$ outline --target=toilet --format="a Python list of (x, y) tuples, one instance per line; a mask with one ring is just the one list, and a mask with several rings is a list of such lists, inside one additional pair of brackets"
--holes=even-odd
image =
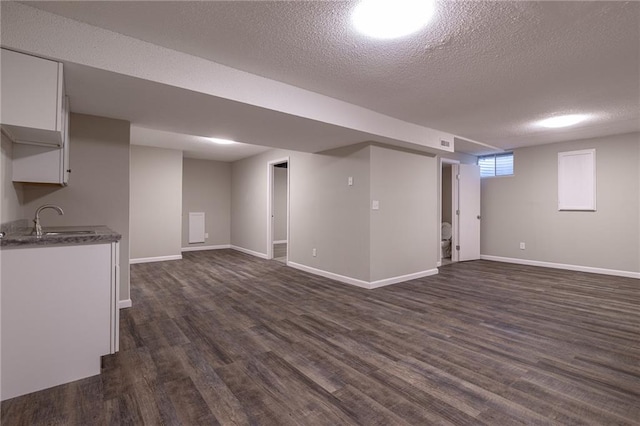
[(441, 258), (451, 258), (451, 248), (452, 228), (451, 224), (447, 222), (443, 222), (441, 225)]

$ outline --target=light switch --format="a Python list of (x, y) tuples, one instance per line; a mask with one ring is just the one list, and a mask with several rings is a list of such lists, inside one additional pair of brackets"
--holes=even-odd
[(353, 178), (354, 177), (350, 176), (348, 178), (348, 186), (352, 186), (353, 184)]
[(372, 203), (372, 210), (379, 210), (379, 200), (373, 200)]

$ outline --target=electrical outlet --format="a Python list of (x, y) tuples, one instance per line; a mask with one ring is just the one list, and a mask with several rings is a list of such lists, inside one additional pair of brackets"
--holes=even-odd
[(317, 252), (316, 248), (313, 248), (312, 251), (312, 256), (315, 257), (317, 256)]
[(205, 233), (205, 239), (208, 239), (209, 238), (209, 234), (207, 233)]
[(520, 245), (519, 246), (521, 250), (525, 250), (525, 242), (520, 242)]
[(348, 186), (353, 186), (353, 177), (349, 176), (348, 179)]

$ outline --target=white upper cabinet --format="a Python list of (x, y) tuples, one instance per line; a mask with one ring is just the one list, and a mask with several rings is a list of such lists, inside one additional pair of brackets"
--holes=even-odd
[(1, 49), (1, 81), (0, 94), (1, 100), (0, 121), (4, 130), (14, 142), (62, 147), (65, 139), (65, 110), (63, 104), (64, 97), (63, 68), (61, 63), (7, 50)]
[[(64, 135), (63, 145), (59, 147), (52, 145), (17, 143), (13, 145), (12, 174), (12, 180), (16, 182), (33, 183), (42, 183), (64, 185), (68, 184), (70, 171), (69, 160), (69, 139), (68, 135), (69, 115), (68, 112), (65, 116), (63, 136)], [(67, 108), (68, 102), (68, 98), (65, 96), (65, 111)]]

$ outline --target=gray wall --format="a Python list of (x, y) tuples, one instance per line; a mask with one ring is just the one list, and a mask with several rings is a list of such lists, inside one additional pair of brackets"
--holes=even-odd
[[(289, 261), (312, 268), (368, 282), (430, 270), (436, 267), (437, 257), (436, 249), (438, 212), (437, 191), (437, 162), (435, 158), (416, 153), (363, 144), (316, 154), (312, 154), (275, 150), (233, 163), (232, 168), (232, 245), (257, 253), (265, 254), (267, 250), (267, 188), (268, 162), (289, 156), (290, 189), (290, 208)], [(372, 196), (381, 202), (381, 209), (375, 212), (371, 211)], [(348, 185), (348, 177), (353, 177), (353, 186)], [(315, 247), (318, 256), (311, 255)]]
[[(229, 245), (231, 241), (230, 237), (231, 223), (231, 163), (184, 158), (183, 163), (182, 188), (182, 247)], [(209, 236), (204, 243), (188, 244), (188, 232), (189, 212), (205, 212), (205, 231)]]
[[(487, 255), (634, 272), (640, 271), (640, 133), (629, 134), (553, 144), (519, 149), (514, 152), (514, 176), (482, 179), (482, 228), (481, 253)], [(588, 148), (596, 148), (597, 198), (597, 212), (557, 211), (557, 153)], [(526, 250), (519, 250), (519, 242), (526, 242)]]
[[(370, 244), (370, 218), (369, 214), (370, 192), (370, 146), (359, 145), (329, 151), (322, 154), (310, 154), (293, 156), (290, 165), (290, 210), (289, 261), (348, 277), (366, 281), (370, 281), (370, 258), (368, 248)], [(353, 185), (348, 187), (348, 179), (353, 176)], [(312, 256), (313, 247), (317, 249), (317, 257)]]
[[(267, 254), (267, 194), (268, 162), (289, 156), (290, 190), (290, 229), (288, 253), (289, 261), (345, 276), (369, 281), (369, 218), (368, 214), (369, 194), (369, 147), (357, 146), (320, 154), (310, 154), (280, 150), (274, 150), (232, 163), (232, 227), (231, 231), (232, 245), (257, 253)], [(354, 179), (354, 186), (348, 186), (346, 180), (351, 175)], [(312, 256), (313, 247), (317, 249), (317, 257)]]
[(125, 121), (79, 114), (71, 114), (70, 125), (70, 165), (72, 170), (68, 187), (45, 185), (23, 184), (23, 215), (30, 219), (38, 206), (49, 203), (57, 204), (64, 209), (65, 213), (62, 217), (51, 211), (43, 212), (42, 219), (44, 226), (105, 225), (123, 235), (120, 246), (120, 263), (121, 271), (120, 300), (129, 300), (129, 141), (130, 123)]
[(376, 146), (371, 146), (371, 200), (379, 200), (379, 210), (370, 210), (371, 222), (370, 260), (371, 266), (370, 282), (378, 280), (427, 271), (436, 268), (438, 254), (433, 243), (438, 237), (438, 197), (437, 185), (438, 164), (435, 157)]
[(282, 241), (287, 240), (287, 180), (288, 172), (287, 168), (277, 167), (274, 166), (274, 183), (273, 206), (274, 223), (273, 238), (274, 241)]
[(182, 151), (131, 145), (131, 152), (131, 259), (144, 259), (162, 257), (181, 257), (182, 209)]
[(267, 252), (267, 184), (268, 174), (267, 161), (288, 155), (288, 151), (272, 150), (260, 155), (247, 158), (231, 164), (231, 245), (265, 256)]
[(4, 224), (10, 222), (20, 219), (24, 219), (22, 207), (22, 184), (12, 182), (12, 157), (13, 147), (12, 142), (3, 134), (1, 134), (1, 144), (0, 175), (2, 180), (0, 190), (0, 223)]

